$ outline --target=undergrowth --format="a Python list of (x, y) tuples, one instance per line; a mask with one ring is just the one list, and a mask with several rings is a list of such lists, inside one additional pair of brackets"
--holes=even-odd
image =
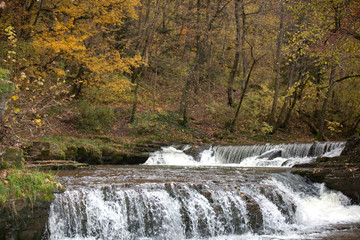
[(85, 133), (106, 133), (111, 129), (115, 119), (115, 114), (112, 108), (108, 106), (104, 105), (93, 104), (87, 101), (82, 101), (78, 107), (78, 112), (76, 118), (75, 116), (76, 124), (77, 128), (81, 131)]
[(166, 111), (163, 110), (154, 112), (146, 111), (140, 114), (138, 114), (133, 124), (129, 126), (130, 135), (145, 136), (152, 140), (167, 141), (176, 141), (180, 142), (188, 140), (189, 142), (192, 137), (192, 134), (189, 134), (189, 128), (181, 125), (179, 121), (179, 116), (177, 112), (173, 111)]

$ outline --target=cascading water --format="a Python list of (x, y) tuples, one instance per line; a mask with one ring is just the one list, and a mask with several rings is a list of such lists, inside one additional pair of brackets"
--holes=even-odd
[(212, 147), (200, 153), (198, 157), (199, 161), (195, 160), (192, 156), (187, 155), (183, 150), (179, 150), (174, 147), (168, 147), (164, 148), (160, 151), (153, 153), (145, 164), (152, 165), (156, 164), (173, 165), (214, 165), (229, 164), (247, 167), (291, 167), (296, 164), (301, 163), (307, 163), (312, 161), (317, 157), (330, 157), (339, 156), (345, 146), (345, 142), (316, 142), (314, 143), (304, 143), (284, 144), (274, 145), (268, 144), (262, 145), (240, 146), (220, 146)]
[(57, 195), (51, 206), (47, 230), (44, 239), (135, 239), (153, 240), (210, 239), (218, 240), (239, 239), (341, 239), (342, 234), (349, 234), (346, 239), (356, 240), (360, 235), (360, 206), (350, 204), (349, 199), (339, 192), (329, 190), (322, 184), (314, 184), (299, 176), (291, 174), (289, 168), (262, 168), (238, 167), (247, 159), (251, 158), (259, 160), (266, 159), (270, 161), (280, 158), (287, 160), (294, 158), (298, 159), (311, 158), (318, 156), (335, 156), (342, 151), (345, 143), (317, 143), (309, 144), (265, 145), (253, 147), (216, 147), (205, 150), (195, 158), (174, 147), (169, 147), (152, 154), (145, 165), (131, 166), (101, 166), (96, 169), (62, 172), (59, 179), (67, 186), (67, 191)]
[(102, 168), (73, 177), (69, 175), (61, 179), (70, 187), (64, 194), (58, 194), (51, 207), (48, 230), (50, 239), (280, 239), (311, 239), (315, 236), (319, 239), (324, 239), (337, 230), (337, 226), (348, 229), (353, 228), (355, 223), (360, 223), (360, 206), (349, 205), (349, 199), (340, 193), (328, 190), (323, 185), (310, 183), (303, 178), (286, 172), (251, 170), (232, 168), (168, 168), (148, 166), (134, 169), (130, 167)]

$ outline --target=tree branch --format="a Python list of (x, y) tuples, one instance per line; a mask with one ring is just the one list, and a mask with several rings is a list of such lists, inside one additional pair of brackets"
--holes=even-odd
[[(338, 79), (333, 82), (335, 83), (340, 82), (350, 78), (360, 78), (360, 74), (355, 74), (357, 75), (349, 75)], [(328, 86), (320, 88), (320, 89), (324, 89), (330, 87), (330, 85), (328, 85)]]

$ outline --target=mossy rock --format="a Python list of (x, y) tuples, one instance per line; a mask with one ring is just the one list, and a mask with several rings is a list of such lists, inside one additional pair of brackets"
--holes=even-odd
[(58, 143), (52, 142), (45, 142), (40, 141), (36, 142), (32, 142), (34, 143), (26, 148), (27, 156), (26, 158), (29, 160), (43, 160), (56, 159), (60, 159), (62, 160), (66, 158), (66, 155), (64, 150), (64, 146)]
[(48, 218), (49, 209), (50, 207), (51, 201), (44, 201), (46, 200), (37, 201), (32, 205), (31, 205), (23, 200), (17, 200), (8, 205), (0, 208), (0, 239), (4, 239), (33, 240), (41, 239), (45, 229)]
[(79, 146), (77, 150), (76, 160), (80, 162), (85, 162), (91, 164), (103, 164), (102, 157), (102, 153), (101, 149), (97, 147), (90, 144), (85, 144), (80, 146)]
[(6, 147), (0, 147), (0, 157), (1, 155), (0, 164), (0, 169), (4, 169), (14, 167), (19, 168), (23, 168), (23, 151), (22, 149)]
[(106, 147), (102, 149), (102, 159), (104, 164), (124, 164), (124, 156), (125, 158), (127, 154), (122, 151), (119, 149), (111, 147)]
[(65, 159), (70, 160), (75, 160), (78, 153), (78, 147), (76, 145), (68, 144), (64, 150), (65, 154)]
[(360, 163), (360, 137), (353, 137), (349, 139), (348, 139), (345, 147), (341, 154), (341, 156), (345, 156), (348, 158), (348, 162), (359, 163)]
[(47, 160), (69, 160), (92, 164), (140, 164), (146, 162), (149, 156), (149, 153), (158, 150), (163, 145), (159, 143), (143, 144), (134, 144), (130, 145), (126, 144), (119, 144), (119, 139), (116, 139), (116, 142), (112, 142), (111, 138), (103, 137), (97, 137), (93, 139), (80, 139), (72, 137), (62, 137), (52, 138), (48, 137), (35, 142), (30, 146), (26, 148), (27, 156), (26, 155), (27, 160), (35, 161), (40, 160), (42, 161)]
[(49, 153), (51, 158), (54, 159), (66, 159), (66, 155), (65, 150), (62, 146), (58, 146), (60, 145), (54, 143), (50, 143), (50, 153)]

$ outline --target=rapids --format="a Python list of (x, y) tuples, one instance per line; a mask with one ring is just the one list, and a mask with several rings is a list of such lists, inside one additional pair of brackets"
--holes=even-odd
[(334, 157), (340, 155), (345, 146), (345, 142), (326, 142), (322, 143), (318, 142), (312, 143), (298, 143), (273, 145), (269, 144), (261, 145), (235, 146), (219, 146), (211, 147), (201, 152), (196, 156), (191, 156), (185, 153), (184, 151), (188, 150), (189, 146), (186, 146), (179, 149), (173, 146), (167, 147), (163, 147), (162, 150), (152, 153), (145, 164), (150, 165), (203, 165), (223, 165), (223, 164), (246, 167), (291, 167), (299, 163), (308, 163), (321, 156), (328, 157)]
[[(360, 235), (360, 206), (350, 204), (349, 199), (340, 192), (329, 190), (322, 184), (315, 184), (297, 175), (292, 174), (290, 166), (295, 162), (310, 161), (317, 156), (334, 156), (340, 154), (345, 143), (316, 143), (297, 145), (270, 145), (238, 147), (212, 147), (201, 152), (196, 156), (191, 156), (185, 153), (183, 148), (167, 147), (151, 155), (145, 165), (129, 166), (100, 166), (95, 169), (63, 171), (59, 174), (59, 179), (68, 187), (65, 192), (57, 195), (51, 206), (47, 230), (43, 239), (166, 239), (212, 239), (217, 240), (238, 239), (357, 239)], [(254, 161), (273, 161), (277, 164), (253, 164), (256, 168), (242, 165), (249, 157)]]

